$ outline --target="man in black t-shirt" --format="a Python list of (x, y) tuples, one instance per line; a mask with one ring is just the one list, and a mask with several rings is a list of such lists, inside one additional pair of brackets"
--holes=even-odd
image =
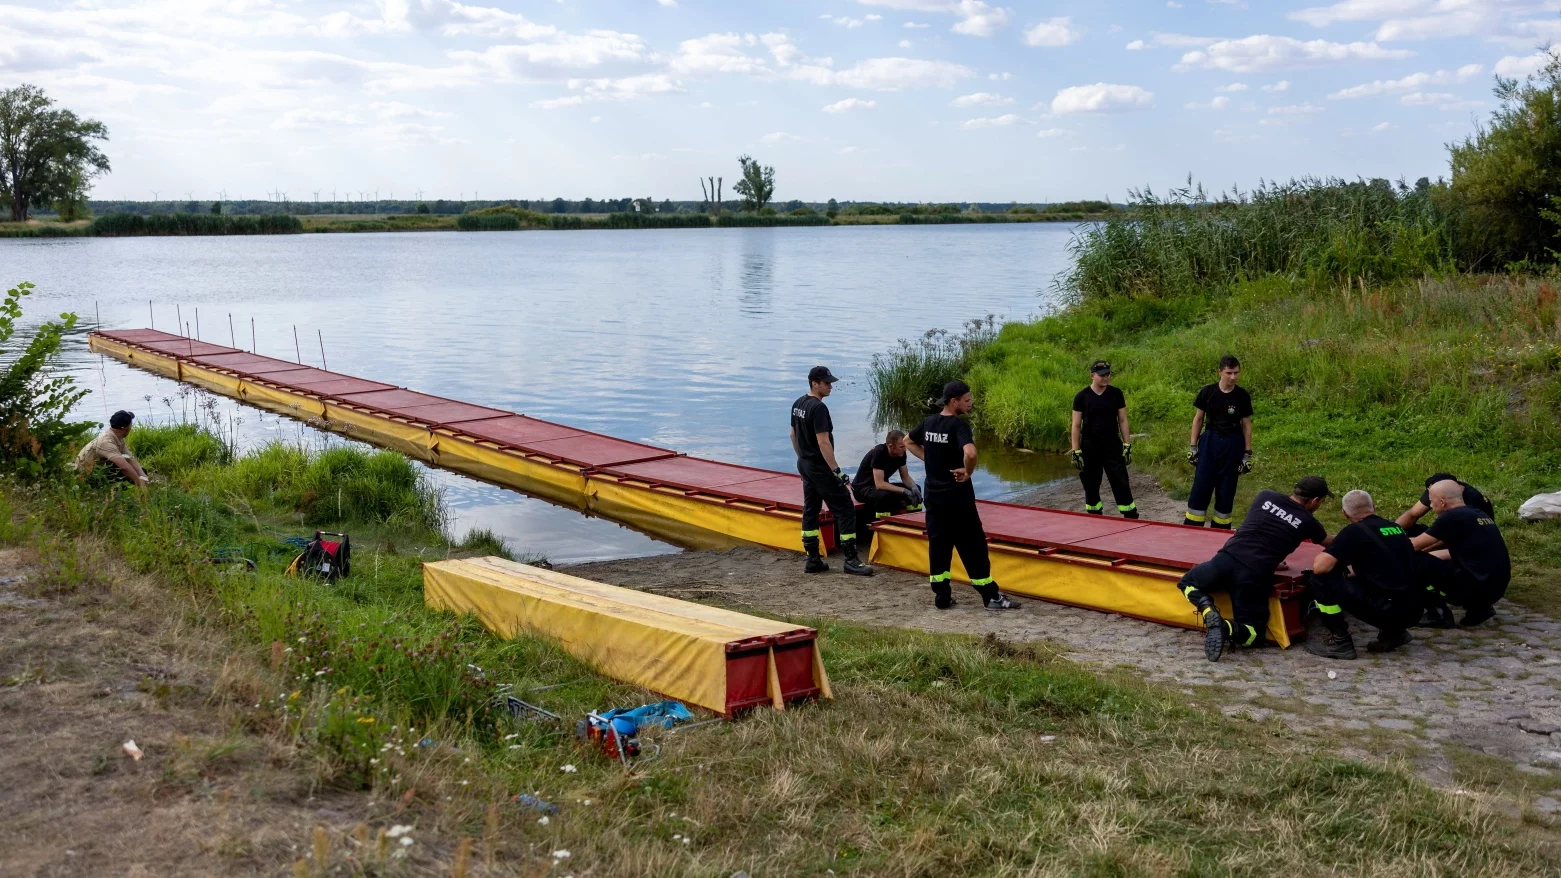
[(1183, 524), (1200, 527), (1209, 519), (1209, 503), (1212, 496), (1214, 504), (1211, 524), (1213, 528), (1228, 529), (1232, 527), (1234, 502), (1239, 475), (1251, 472), (1252, 442), (1252, 401), (1247, 391), (1237, 385), (1240, 373), (1240, 362), (1236, 357), (1227, 355), (1219, 361), (1219, 382), (1202, 387), (1196, 398), (1187, 460), (1196, 467)]
[(832, 440), (832, 420), (823, 399), (832, 393), (832, 384), (838, 380), (825, 366), (816, 366), (809, 373), (809, 393), (795, 401), (791, 410), (790, 440), (798, 458), (798, 470), (803, 482), (802, 542), (807, 556), (805, 573), (819, 573), (830, 569), (822, 557), (820, 511), (826, 502), (834, 519), (837, 540), (845, 559), (843, 567), (846, 573), (865, 576), (873, 574), (873, 570), (859, 559), (855, 541), (857, 533), (853, 501), (846, 487), (848, 480), (838, 465)]
[(1483, 510), (1489, 518), (1495, 519), (1495, 509), (1491, 501), (1476, 488), (1460, 481), (1453, 475), (1446, 473), (1437, 473), (1425, 480), (1425, 490), (1417, 502), (1397, 518), (1397, 523), (1412, 537), (1424, 532), (1426, 528), (1418, 523), (1431, 509), (1430, 488), (1438, 482), (1447, 481), (1457, 482), (1462, 488), (1464, 505)]
[(1345, 613), (1379, 629), (1377, 638), (1367, 645), (1368, 652), (1389, 652), (1410, 642), (1408, 630), (1420, 617), (1422, 602), (1411, 578), (1417, 562), (1415, 549), (1402, 527), (1377, 515), (1374, 502), (1368, 492), (1356, 490), (1344, 494), (1341, 509), (1351, 524), (1340, 530), (1313, 563), (1308, 595), (1313, 600), (1307, 617), (1307, 651), (1326, 658), (1355, 659), (1356, 653)]
[(1464, 504), (1464, 487), (1453, 480), (1443, 480), (1429, 487), (1430, 506), (1438, 515), (1427, 531), (1413, 538), (1413, 546), (1421, 552), (1419, 573), (1427, 583), (1428, 601), (1434, 612), (1449, 603), (1463, 606), (1466, 614), (1459, 623), (1465, 626), (1478, 625), (1494, 616), (1493, 605), (1504, 596), (1511, 575), (1510, 554), (1494, 519), (1484, 510)]
[(925, 496), (930, 582), (938, 609), (949, 609), (955, 604), (952, 594), (952, 557), (956, 550), (985, 607), (991, 610), (1016, 609), (1020, 606), (1001, 593), (991, 574), (990, 559), (970, 477), (978, 459), (970, 425), (963, 418), (974, 406), (969, 385), (957, 380), (945, 385), (941, 413), (929, 416), (907, 436), (907, 449), (925, 463)]
[[(1196, 566), (1183, 576), (1178, 587), (1194, 607), (1206, 628), (1205, 649), (1208, 660), (1217, 662), (1229, 645), (1252, 647), (1264, 645), (1275, 572), (1281, 562), (1305, 541), (1328, 545), (1328, 535), (1313, 515), (1325, 498), (1332, 495), (1323, 477), (1308, 475), (1299, 480), (1289, 497), (1267, 489), (1256, 496), (1241, 526), (1210, 560)], [(1228, 591), (1233, 609), (1233, 620), (1223, 620), (1209, 593), (1213, 591)]]
[(1127, 470), (1131, 455), (1131, 438), (1125, 406), (1125, 398), (1121, 390), (1111, 385), (1112, 368), (1109, 362), (1097, 359), (1091, 366), (1091, 385), (1077, 393), (1074, 399), (1071, 432), (1072, 463), (1079, 472), (1085, 496), (1085, 512), (1092, 514), (1103, 514), (1100, 486), (1103, 473), (1109, 481), (1119, 513), (1128, 520), (1139, 517), (1133, 497)]
[[(901, 512), (921, 510), (922, 501), (921, 494), (909, 471), (904, 431), (890, 430), (885, 442), (875, 446), (862, 459), (851, 486), (855, 499), (865, 507), (858, 516), (858, 552), (870, 561), (873, 533), (870, 526), (872, 522), (890, 517)], [(895, 473), (901, 477), (899, 482), (888, 481)]]

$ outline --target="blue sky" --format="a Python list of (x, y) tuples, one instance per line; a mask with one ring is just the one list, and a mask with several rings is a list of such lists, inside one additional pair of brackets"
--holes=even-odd
[(6, 3), (0, 0), (0, 87), (30, 82), (110, 127), (112, 171), (94, 191), (103, 198), (261, 197), (280, 189), (295, 201), (379, 190), (380, 197), (699, 197), (697, 177), (735, 174), (737, 154), (750, 153), (777, 169), (779, 199), (1027, 201), (1123, 197), (1131, 187), (1167, 188), (1191, 176), (1216, 190), (1298, 175), (1436, 177), (1446, 173), (1445, 149), (1492, 109), (1492, 77), (1534, 71), (1537, 47), (1561, 35), (1561, 3), (1508, 0), (1344, 0), (1340, 2), (1005, 2), (998, 0), (620, 0), (293, 2), (282, 0), (160, 0), (153, 2)]

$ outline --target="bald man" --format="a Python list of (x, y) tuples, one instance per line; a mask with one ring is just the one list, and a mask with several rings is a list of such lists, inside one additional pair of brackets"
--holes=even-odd
[(1417, 563), (1415, 549), (1401, 525), (1378, 516), (1372, 497), (1363, 490), (1351, 490), (1342, 497), (1342, 511), (1351, 524), (1340, 530), (1313, 563), (1308, 593), (1312, 600), (1307, 621), (1306, 650), (1324, 658), (1351, 660), (1357, 657), (1346, 614), (1378, 629), (1378, 637), (1366, 645), (1369, 653), (1389, 652), (1411, 642), (1408, 630), (1420, 617), (1423, 605), (1410, 577)]
[(1485, 511), (1465, 503), (1464, 486), (1451, 479), (1432, 484), (1428, 490), (1431, 508), (1438, 516), (1427, 531), (1414, 537), (1411, 543), (1420, 553), (1418, 571), (1426, 585), (1427, 617), (1422, 623), (1436, 627), (1451, 627), (1451, 614), (1446, 605), (1453, 604), (1466, 608), (1460, 624), (1466, 626), (1478, 625), (1492, 617), (1494, 604), (1502, 598), (1510, 581), (1511, 565), (1507, 546), (1493, 518)]

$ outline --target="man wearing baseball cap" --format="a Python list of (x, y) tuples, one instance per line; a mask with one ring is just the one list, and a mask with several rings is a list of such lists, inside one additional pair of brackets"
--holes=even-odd
[(1001, 593), (991, 574), (989, 553), (970, 478), (978, 458), (970, 425), (962, 418), (974, 408), (970, 386), (958, 380), (946, 384), (940, 403), (942, 412), (929, 416), (906, 436), (907, 449), (925, 463), (925, 505), (930, 581), (937, 609), (949, 609), (956, 604), (952, 596), (952, 557), (956, 550), (984, 606), (991, 611), (1017, 609), (1019, 605)]
[[(1279, 564), (1307, 540), (1326, 547), (1332, 540), (1313, 514), (1327, 497), (1333, 496), (1325, 480), (1319, 476), (1301, 477), (1288, 497), (1273, 490), (1263, 490), (1255, 497), (1241, 525), (1212, 558), (1184, 574), (1178, 587), (1193, 605), (1206, 629), (1205, 649), (1208, 660), (1217, 662), (1229, 646), (1251, 647), (1264, 646), (1269, 614), (1268, 603)], [(1233, 609), (1233, 620), (1223, 620), (1210, 595), (1212, 591), (1228, 591)]]
[(149, 485), (149, 478), (137, 460), (130, 454), (125, 438), (130, 433), (135, 416), (132, 412), (121, 410), (111, 416), (108, 428), (80, 450), (75, 459), (75, 467), (79, 476), (100, 483), (123, 482), (138, 486)]
[(832, 420), (823, 399), (832, 393), (832, 384), (839, 380), (824, 366), (815, 366), (809, 373), (809, 392), (795, 401), (791, 409), (790, 439), (798, 458), (798, 470), (803, 482), (802, 542), (807, 558), (804, 569), (806, 573), (820, 573), (830, 569), (821, 552), (821, 509), (826, 503), (833, 517), (837, 541), (844, 556), (844, 572), (855, 575), (870, 576), (874, 570), (859, 559), (855, 541), (857, 533), (854, 502), (847, 488), (849, 479), (839, 467), (832, 439)]
[(1110, 482), (1118, 512), (1126, 519), (1139, 519), (1129, 480), (1127, 469), (1131, 455), (1131, 438), (1125, 406), (1125, 398), (1121, 390), (1111, 385), (1112, 367), (1106, 360), (1097, 360), (1090, 366), (1091, 384), (1077, 393), (1074, 399), (1071, 432), (1071, 461), (1079, 473), (1085, 496), (1085, 512), (1098, 515), (1104, 514), (1099, 485), (1103, 474)]

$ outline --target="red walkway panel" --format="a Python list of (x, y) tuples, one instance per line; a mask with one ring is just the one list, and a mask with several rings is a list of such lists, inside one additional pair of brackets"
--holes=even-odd
[(233, 348), (211, 344), (187, 338), (175, 338), (160, 341), (138, 342), (144, 347), (157, 351), (179, 357), (188, 358), (198, 356), (225, 354), (239, 352)]
[(505, 418), (488, 419), (454, 425), (451, 427), (460, 433), (508, 447), (525, 448), (533, 443), (570, 437), (585, 435), (585, 431), (521, 415), (512, 415)]
[(405, 389), (398, 388), (389, 390), (347, 394), (336, 397), (343, 403), (395, 415), (401, 414), (401, 410), (421, 406), (425, 406), (448, 402), (446, 399)]
[(582, 467), (595, 468), (626, 464), (675, 456), (676, 452), (670, 450), (592, 433), (582, 433), (573, 437), (528, 443), (525, 449)]
[(399, 409), (397, 413), (401, 416), (424, 423), (439, 425), (447, 425), (460, 430), (460, 424), (511, 416), (510, 412), (464, 403), (446, 401), (423, 406), (417, 406)]
[(772, 479), (780, 475), (773, 471), (728, 464), (692, 457), (681, 456), (670, 458), (606, 468), (609, 473), (635, 478), (655, 484), (662, 484), (690, 490), (712, 491), (740, 484)]

